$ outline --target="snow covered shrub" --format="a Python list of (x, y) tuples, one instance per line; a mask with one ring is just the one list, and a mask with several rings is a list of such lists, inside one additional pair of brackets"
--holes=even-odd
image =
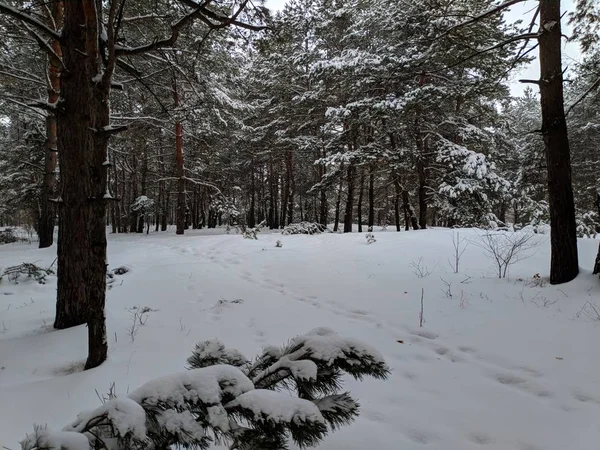
[(245, 226), (241, 228), (242, 234), (242, 235), (245, 239), (249, 239), (258, 240), (258, 234), (262, 229), (265, 225), (265, 221), (263, 221), (255, 227), (253, 228), (246, 228)]
[(55, 272), (50, 268), (43, 268), (31, 263), (23, 263), (19, 265), (6, 268), (0, 276), (0, 281), (6, 276), (9, 281), (17, 285), (22, 276), (25, 276), (30, 279), (32, 278), (40, 284), (45, 284), (48, 275), (54, 275)]
[(298, 223), (294, 223), (287, 226), (283, 229), (282, 234), (287, 235), (305, 234), (308, 235), (320, 234), (324, 232), (329, 232), (328, 228), (322, 224), (311, 222), (302, 222)]
[(26, 240), (15, 235), (12, 229), (8, 228), (4, 230), (0, 230), (0, 244), (5, 244), (18, 242), (22, 241)]
[(283, 246), (281, 241), (279, 240), (277, 240), (276, 243), (276, 248), (282, 248), (282, 246)]
[(376, 242), (375, 236), (371, 233), (367, 233), (365, 237), (368, 245), (372, 244)]
[(576, 218), (577, 228), (577, 233), (578, 237), (583, 237), (595, 239), (597, 234), (597, 230), (600, 229), (600, 225), (598, 217), (598, 214), (592, 211), (581, 214), (577, 214)]
[(282, 348), (268, 347), (252, 362), (236, 350), (228, 349), (216, 339), (197, 344), (188, 360), (189, 370), (151, 380), (125, 397), (112, 397), (97, 409), (82, 413), (59, 433), (38, 427), (21, 442), (23, 450), (41, 450), (50, 449), (77, 450), (166, 449), (172, 446), (201, 449), (225, 444), (232, 449), (257, 450), (276, 450), (288, 448), (289, 438), (300, 447), (317, 446), (328, 432), (351, 422), (358, 414), (359, 404), (346, 392), (340, 392), (343, 372), (359, 380), (366, 376), (386, 380), (390, 369), (377, 351), (353, 339), (343, 338), (328, 328), (319, 328), (293, 339)]

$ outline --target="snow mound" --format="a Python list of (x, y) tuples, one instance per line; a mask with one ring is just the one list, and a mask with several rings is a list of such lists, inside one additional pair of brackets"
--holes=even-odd
[(298, 424), (307, 422), (326, 423), (318, 407), (312, 402), (275, 391), (257, 389), (241, 395), (227, 405), (227, 409), (241, 409), (250, 414), (253, 420), (262, 421), (266, 420), (276, 423), (293, 423)]
[(170, 406), (183, 405), (187, 403), (194, 403), (213, 404), (220, 403), (225, 395), (236, 397), (253, 389), (253, 384), (239, 369), (228, 365), (216, 365), (209, 367), (194, 369), (157, 378), (148, 382), (131, 393), (129, 397), (138, 403), (145, 406), (165, 403)]
[[(363, 367), (368, 364), (372, 368), (377, 368), (376, 374), (371, 374), (377, 378), (384, 378), (388, 371), (387, 365), (381, 353), (372, 347), (355, 339), (342, 337), (332, 330), (325, 327), (319, 327), (304, 335), (299, 336), (291, 340), (292, 346), (297, 346), (301, 348), (297, 352), (306, 352), (313, 359), (318, 360), (328, 365), (343, 365), (343, 369), (353, 376), (360, 378), (363, 371)], [(289, 359), (295, 359), (295, 355), (291, 354)]]
[(27, 435), (25, 439), (21, 443), (22, 450), (44, 449), (45, 450), (89, 450), (90, 446), (86, 436), (77, 432), (55, 431), (48, 430), (37, 427), (33, 433)]
[(126, 398), (113, 398), (96, 409), (80, 413), (75, 421), (63, 429), (64, 432), (82, 433), (86, 431), (90, 422), (95, 419), (103, 417), (107, 418), (118, 433), (119, 436), (125, 436), (129, 434), (137, 439), (144, 440), (147, 432), (146, 425), (146, 414), (143, 408), (133, 400)]

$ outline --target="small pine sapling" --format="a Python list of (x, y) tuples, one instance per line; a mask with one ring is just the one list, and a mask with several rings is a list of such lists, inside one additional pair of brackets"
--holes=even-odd
[(278, 248), (282, 248), (283, 246), (281, 241), (279, 240), (277, 240), (276, 243), (275, 247)]
[(188, 361), (189, 370), (151, 380), (125, 397), (112, 397), (96, 410), (78, 414), (77, 419), (58, 433), (38, 427), (21, 442), (23, 450), (44, 450), (50, 448), (73, 450), (167, 449), (173, 446), (185, 448), (204, 449), (225, 444), (231, 449), (258, 450), (276, 450), (288, 448), (290, 438), (298, 447), (315, 447), (331, 431), (350, 423), (358, 416), (359, 404), (346, 392), (341, 392), (343, 373), (359, 380), (367, 376), (385, 380), (391, 371), (377, 351), (356, 340), (344, 338), (328, 328), (319, 328), (293, 339), (282, 348), (268, 347), (251, 362), (236, 350), (228, 349), (216, 339), (198, 343)]

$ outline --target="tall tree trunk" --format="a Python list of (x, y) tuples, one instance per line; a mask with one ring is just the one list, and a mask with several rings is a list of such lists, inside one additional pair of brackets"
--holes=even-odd
[[(400, 204), (402, 189), (397, 173), (394, 177), (395, 194), (394, 209), (395, 221), (397, 233), (401, 231), (400, 208)], [(408, 222), (405, 216), (406, 231), (408, 231)]]
[(374, 176), (373, 167), (370, 167), (369, 181), (368, 192), (369, 202), (368, 225), (369, 230), (372, 231), (374, 226), (375, 216), (374, 212), (375, 210), (375, 197), (374, 180)]
[[(415, 139), (417, 151), (417, 158), (416, 165), (419, 183), (419, 189), (418, 193), (419, 201), (419, 224), (421, 229), (427, 229), (428, 189), (428, 152), (427, 137), (423, 136), (422, 125), (422, 112), (420, 108), (417, 111), (415, 122)], [(425, 83), (425, 72), (421, 72), (419, 79), (419, 86), (422, 87)]]
[(355, 171), (356, 171), (354, 163), (350, 163), (347, 170), (347, 184), (348, 188), (347, 190), (346, 205), (344, 219), (344, 233), (351, 233), (353, 226), (353, 218), (354, 196), (354, 185)]
[(101, 9), (91, 0), (64, 3), (64, 24), (62, 32), (64, 69), (60, 79), (61, 106), (58, 111), (58, 153), (60, 161), (62, 200), (59, 223), (57, 308), (55, 328), (65, 328), (88, 322), (88, 357), (85, 369), (96, 367), (106, 359), (107, 345), (104, 309), (106, 284), (106, 257), (105, 198), (108, 166), (104, 165), (107, 157), (108, 135), (105, 130), (109, 123), (110, 72), (104, 75), (101, 83), (93, 81), (101, 70), (101, 56), (98, 46), (98, 40)]
[(255, 178), (254, 171), (252, 165), (250, 173), (251, 180), (250, 187), (250, 202), (249, 209), (247, 215), (247, 226), (250, 228), (254, 228), (256, 224), (255, 214), (256, 200), (256, 193)]
[(295, 188), (295, 176), (294, 169), (295, 171), (294, 163), (293, 152), (289, 151), (288, 154), (288, 158), (287, 162), (288, 168), (289, 185), (288, 186), (289, 191), (288, 195), (287, 220), (287, 225), (293, 223), (294, 214), (294, 210), (295, 202), (294, 204)]
[[(334, 223), (334, 227), (333, 231), (336, 232), (338, 231), (339, 227), (340, 216), (341, 200), (343, 188), (343, 178), (340, 174), (340, 179), (339, 184), (337, 195), (336, 204)], [(340, 168), (340, 173), (341, 175), (343, 172), (343, 163)]]
[(561, 15), (560, 0), (545, 0), (539, 2), (541, 28), (539, 37), (540, 51), (540, 84), (542, 119), (542, 133), (544, 142), (548, 174), (548, 184), (551, 228), (551, 263), (550, 280), (551, 284), (558, 284), (570, 281), (576, 277), (579, 272), (575, 212), (571, 176), (571, 167), (569, 143), (564, 109), (562, 64), (561, 59)]
[(598, 252), (595, 261), (595, 266), (594, 264), (593, 274), (600, 274), (600, 243), (599, 245)]
[(419, 225), (421, 229), (426, 229), (427, 227), (428, 199), (427, 200), (428, 190), (427, 177), (426, 173), (425, 162), (421, 158), (417, 163), (417, 167), (419, 183), (418, 197), (419, 201)]
[[(320, 193), (319, 223), (324, 226), (328, 226), (328, 207), (327, 196), (325, 188), (321, 188)], [(322, 183), (326, 174), (326, 168), (325, 164), (319, 164), (320, 172), (320, 180)], [(325, 149), (323, 149), (322, 155), (323, 159), (326, 155)]]
[(276, 208), (275, 204), (277, 200), (276, 197), (276, 184), (274, 180), (275, 178), (273, 166), (273, 157), (271, 154), (269, 157), (269, 170), (268, 174), (269, 192), (268, 220), (270, 229), (275, 229), (279, 227), (276, 226), (277, 218)]
[(364, 170), (361, 170), (359, 193), (357, 208), (358, 231), (360, 234), (363, 230), (362, 229), (362, 209), (363, 203), (364, 181)]
[(131, 176), (131, 192), (130, 203), (128, 209), (130, 212), (130, 223), (129, 225), (131, 234), (137, 232), (139, 212), (137, 210), (133, 210), (131, 207), (136, 201), (138, 197), (138, 181), (137, 177), (138, 173), (137, 166), (137, 158), (136, 153), (132, 155)]
[[(180, 235), (184, 234), (186, 220), (185, 189), (185, 178), (183, 152), (183, 133), (182, 124), (180, 118), (178, 117), (175, 124), (176, 144), (176, 165), (177, 187), (177, 199), (176, 234)], [(174, 106), (177, 110), (180, 104), (179, 94), (177, 88), (177, 82), (174, 76), (173, 81), (173, 92)]]
[[(40, 216), (38, 226), (39, 248), (47, 248), (53, 244), (54, 228), (56, 212), (53, 201), (56, 193), (57, 133), (57, 119), (55, 113), (48, 113), (46, 120), (46, 136), (44, 170), (44, 176), (41, 194)], [(60, 91), (60, 60), (62, 53), (60, 44), (57, 40), (53, 39), (50, 44), (57, 57), (49, 57), (48, 66), (48, 104), (57, 104)], [(61, 0), (51, 0), (48, 11), (57, 29), (61, 28), (63, 20), (63, 5)]]
[[(148, 159), (147, 155), (148, 149), (146, 145), (142, 154), (142, 166), (140, 172), (140, 185), (141, 189), (140, 196), (147, 196), (147, 183), (148, 163)], [(149, 211), (144, 210), (143, 213), (139, 214), (136, 233), (144, 233), (144, 223), (147, 217), (146, 217)]]

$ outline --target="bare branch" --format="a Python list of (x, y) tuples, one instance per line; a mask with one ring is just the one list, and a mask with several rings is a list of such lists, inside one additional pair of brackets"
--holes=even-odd
[(566, 116), (568, 116), (571, 111), (586, 98), (589, 94), (600, 86), (600, 78), (598, 78), (571, 106), (570, 105), (566, 112)]
[(33, 26), (42, 31), (49, 36), (59, 41), (61, 40), (61, 35), (46, 25), (42, 22), (26, 13), (3, 3), (0, 3), (0, 13), (5, 14), (20, 20), (28, 24)]
[(488, 17), (498, 13), (511, 6), (525, 1), (527, 0), (508, 0), (499, 5), (488, 10), (466, 21), (453, 26), (448, 29), (436, 38), (437, 39), (445, 36), (458, 29), (472, 24), (482, 20)]

